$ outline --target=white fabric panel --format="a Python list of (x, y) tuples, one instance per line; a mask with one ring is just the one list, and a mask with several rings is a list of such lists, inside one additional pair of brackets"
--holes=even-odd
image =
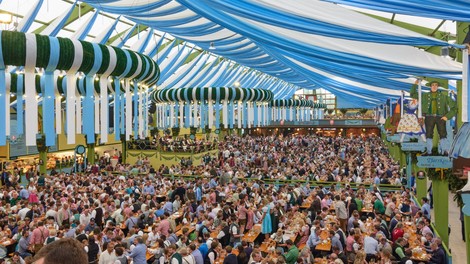
[(222, 67), (221, 65), (220, 69), (217, 74), (214, 75), (212, 79), (207, 81), (207, 82), (203, 84), (204, 86), (208, 87), (212, 86), (225, 71), (229, 63), (228, 61), (224, 61)]
[(316, 0), (298, 0), (294, 4), (281, 0), (257, 0), (270, 8), (275, 8), (283, 12), (287, 12), (297, 16), (327, 22), (336, 25), (367, 31), (398, 36), (411, 37), (416, 37), (432, 39), (432, 38), (379, 20), (343, 7), (337, 4)]
[[(140, 135), (138, 135), (140, 139), (143, 139), (144, 125), (144, 110), (143, 99), (144, 93), (145, 92), (141, 91), (140, 92), (138, 95), (138, 134)], [(173, 112), (170, 118), (173, 120)], [(172, 108), (171, 108), (172, 110), (174, 109)]]
[(242, 128), (242, 105), (240, 101), (239, 101), (237, 105), (238, 106), (237, 109), (237, 126), (238, 128)]
[(174, 118), (175, 120), (174, 113), (175, 115), (174, 110), (174, 105), (172, 104), (170, 104), (170, 126), (171, 128), (174, 127)]
[[(80, 28), (74, 32), (74, 33), (71, 37), (71, 39), (78, 39), (78, 38), (85, 30), (89, 24), (92, 19), (93, 19), (94, 15), (92, 15), (94, 14), (90, 15), (88, 19), (84, 22), (82, 24)], [(120, 38), (117, 38), (117, 40), (120, 40)]]
[(25, 91), (25, 138), (26, 146), (36, 146), (36, 135), (38, 132), (38, 100), (36, 99), (35, 68), (37, 52), (36, 38), (36, 34), (26, 34), (26, 50), (25, 73), (24, 79)]
[(125, 91), (125, 136), (126, 140), (129, 140), (132, 133), (132, 96), (130, 90), (130, 81), (131, 80), (127, 79), (124, 81)]
[(100, 118), (100, 97), (95, 91), (93, 96), (94, 110), (94, 130), (95, 134), (99, 134), (100, 132), (100, 123), (101, 125)]
[(207, 65), (205, 65), (203, 69), (197, 74), (190, 81), (186, 83), (186, 87), (196, 87), (195, 82), (197, 80), (202, 76), (206, 76), (210, 73), (209, 72), (213, 70), (216, 60), (213, 61), (213, 62)]
[(462, 84), (461, 99), (459, 99), (463, 101), (461, 112), (462, 110), (462, 122), (469, 122), (470, 120), (469, 116), (468, 109), (469, 106), (467, 105), (469, 93), (468, 88), (468, 83), (470, 80), (468, 80), (469, 73), (468, 64), (468, 55), (469, 57), (468, 49), (464, 49), (462, 53), (462, 58), (463, 70), (462, 77), (463, 75)]
[(173, 58), (178, 55), (179, 51), (178, 46), (174, 46), (166, 58), (161, 62), (159, 66), (161, 71), (167, 67), (171, 67), (174, 65), (169, 65)]
[(410, 46), (399, 45), (381, 44), (368, 42), (364, 42), (314, 35), (287, 29), (257, 22), (253, 20), (246, 20), (254, 25), (279, 36), (297, 41), (302, 41), (306, 44), (332, 50), (364, 56), (388, 62), (434, 70), (441, 70), (446, 69), (450, 71), (461, 71), (462, 67), (460, 63), (452, 61), (447, 59), (415, 48)]
[[(199, 55), (201, 56), (205, 56), (205, 58), (201, 58), (197, 64), (193, 67), (193, 66), (188, 67), (190, 70), (186, 74), (174, 87), (188, 87), (187, 84), (190, 80), (191, 79), (189, 78), (194, 79), (197, 74), (195, 75), (193, 75), (195, 72), (200, 73), (202, 68), (203, 68), (207, 61), (208, 57), (208, 55), (203, 54), (205, 55)], [(195, 59), (191, 62), (195, 62), (197, 60)], [(187, 63), (185, 66), (188, 65)]]
[(121, 37), (122, 35), (122, 38), (116, 38), (111, 44), (111, 46), (116, 46), (121, 43), (123, 37), (127, 35), (132, 28), (133, 30), (133, 27), (131, 27), (127, 29), (122, 33)]
[[(164, 47), (163, 49), (158, 52), (157, 53), (152, 59), (157, 60), (158, 57), (159, 59), (161, 55), (166, 53), (167, 50), (173, 48), (173, 45), (174, 44), (166, 42), (168, 43), (162, 43), (162, 47), (163, 45)], [(162, 70), (163, 69), (161, 64), (161, 62), (159, 66), (160, 70)], [(171, 55), (171, 51), (169, 55), (168, 53), (169, 57)], [(164, 46), (165, 44), (167, 46)]]
[[(109, 114), (109, 108), (108, 92), (107, 85), (108, 81), (106, 76), (101, 76), (100, 81), (100, 118), (101, 120), (99, 130), (100, 135), (101, 133), (100, 142), (105, 144), (108, 140)], [(97, 115), (94, 119), (98, 119)], [(96, 105), (95, 108), (96, 110)]]
[(108, 33), (114, 25), (114, 22), (112, 23), (103, 29), (93, 40), (93, 42), (97, 43), (101, 43), (107, 35)]
[[(212, 68), (211, 66), (210, 71), (205, 74), (206, 77), (211, 75), (216, 71), (218, 70), (223, 66), (220, 64), (221, 65), (217, 64), (218, 65), (212, 64)], [(207, 79), (204, 83), (205, 78), (205, 77), (201, 79), (199, 83), (193, 83), (192, 86), (195, 87), (208, 86), (208, 84)]]
[[(132, 45), (130, 49), (135, 51), (140, 50), (142, 49), (148, 36), (151, 34), (153, 34), (153, 30), (151, 29), (149, 29), (144, 32), (140, 32), (140, 34), (143, 34), (139, 36), (140, 38), (139, 40)], [(144, 48), (145, 50), (145, 47)]]
[(73, 73), (68, 73), (66, 77), (67, 81), (66, 102), (66, 124), (67, 144), (75, 144), (75, 125), (76, 127), (75, 120), (75, 114), (76, 110), (75, 107), (76, 99), (75, 95), (76, 89), (76, 75)]
[(62, 98), (61, 94), (59, 94), (57, 86), (58, 71), (55, 71), (54, 74), (54, 81), (55, 101), (55, 118), (56, 116), (55, 123), (55, 127), (57, 135), (62, 133), (62, 111), (61, 102)]
[(225, 128), (228, 128), (228, 105), (227, 100), (224, 100), (222, 106), (222, 113), (223, 117), (222, 115), (223, 123)]
[[(210, 34), (203, 34), (195, 36), (182, 36), (185, 40), (190, 41), (201, 41), (208, 42), (213, 41), (216, 43), (217, 40), (224, 40), (234, 36), (234, 35), (238, 35), (236, 33), (230, 30), (223, 28), (222, 29), (214, 33)], [(177, 34), (173, 34), (173, 35), (178, 36)]]
[[(179, 84), (191, 77), (193, 71), (195, 71), (199, 69), (199, 67), (205, 63), (205, 62), (204, 58), (198, 61), (198, 58), (194, 58), (191, 62), (186, 64), (181, 67), (176, 71), (160, 85), (159, 86), (160, 89), (165, 89), (170, 84), (177, 78), (181, 77), (181, 75), (182, 75), (186, 76), (182, 78), (175, 86), (176, 87), (182, 87)], [(198, 63), (195, 67), (196, 62), (198, 62)], [(201, 55), (199, 56), (203, 56), (205, 55)], [(171, 88), (173, 87), (168, 87)]]
[(311, 71), (325, 76), (329, 78), (340, 82), (358, 87), (363, 89), (380, 93), (392, 95), (399, 96), (401, 95), (401, 91), (397, 90), (382, 88), (361, 83), (353, 81), (340, 77), (334, 75), (320, 70), (312, 67), (308, 65), (291, 58), (287, 58), (289, 59), (300, 66), (301, 66)]
[(10, 136), (11, 132), (10, 123), (11, 123), (10, 110), (10, 101), (11, 81), (11, 74), (5, 74), (6, 93), (5, 94), (5, 126), (6, 124), (5, 131), (6, 129), (5, 134), (6, 136)]
[[(43, 30), (42, 31), (37, 34), (39, 34), (47, 36), (51, 34), (52, 32), (67, 15), (69, 11), (69, 9), (67, 9), (51, 23)], [(73, 5), (69, 8), (75, 8), (75, 6)]]
[[(35, 4), (29, 4), (31, 7), (27, 14), (24, 16), (23, 17), (16, 28), (16, 31), (21, 32), (23, 32), (23, 28), (24, 28), (26, 23), (30, 17), (31, 17), (37, 6), (40, 0), (38, 0), (33, 3)], [(9, 135), (8, 133), (7, 135)]]
[(76, 115), (75, 119), (76, 123), (76, 132), (77, 134), (81, 134), (82, 130), (82, 105), (81, 107), (83, 97), (79, 94), (78, 90), (75, 89), (76, 104), (75, 107), (76, 107), (75, 111)]
[(179, 127), (182, 128), (184, 127), (184, 102), (179, 102)]
[(233, 77), (228, 80), (225, 81), (225, 85), (223, 86), (229, 86), (236, 82), (235, 81), (239, 80), (241, 72), (243, 71), (244, 67), (239, 66), (237, 70), (235, 71), (237, 71), (233, 76)]

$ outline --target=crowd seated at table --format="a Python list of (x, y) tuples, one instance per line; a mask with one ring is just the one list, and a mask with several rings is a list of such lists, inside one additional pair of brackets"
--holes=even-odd
[(178, 152), (199, 153), (205, 151), (212, 150), (216, 148), (218, 144), (217, 140), (195, 139), (191, 139), (188, 134), (184, 136), (173, 137), (171, 136), (167, 136), (153, 137), (152, 144), (162, 151), (167, 152)]
[[(219, 154), (205, 157), (202, 165), (163, 166), (154, 170), (146, 161), (133, 165), (119, 164), (117, 174), (90, 168), (83, 174), (59, 173), (53, 176), (36, 174), (29, 178), (29, 182), (9, 181), (10, 177), (18, 177), (19, 169), (1, 172), (2, 187), (0, 195), (0, 248), (7, 252), (5, 263), (33, 263), (42, 247), (69, 238), (79, 241), (88, 258), (82, 263), (150, 263), (193, 264), (236, 263), (240, 264), (267, 263), (446, 263), (446, 255), (441, 242), (430, 227), (430, 208), (426, 197), (419, 197), (420, 207), (413, 198), (413, 190), (401, 185), (400, 169), (378, 137), (326, 138), (313, 135), (293, 135), (287, 136), (249, 137), (228, 136), (219, 142)], [(395, 191), (382, 191), (378, 185), (383, 183), (396, 184)], [(279, 181), (272, 184), (265, 184), (269, 180)], [(146, 173), (131, 173), (135, 169)]]

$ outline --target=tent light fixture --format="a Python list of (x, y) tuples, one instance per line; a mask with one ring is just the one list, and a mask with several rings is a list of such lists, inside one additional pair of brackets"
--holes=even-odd
[(215, 50), (216, 48), (214, 42), (210, 42), (209, 50)]

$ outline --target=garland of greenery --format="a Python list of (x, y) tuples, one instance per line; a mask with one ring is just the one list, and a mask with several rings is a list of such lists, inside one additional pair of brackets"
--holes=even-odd
[[(130, 50), (83, 41), (77, 41), (65, 38), (45, 36), (34, 34), (36, 39), (37, 59), (36, 57), (35, 67), (42, 68), (46, 68), (54, 55), (59, 57), (56, 68), (54, 69), (67, 71), (71, 69), (75, 58), (75, 54), (79, 48), (75, 45), (80, 45), (83, 50), (82, 62), (78, 68), (78, 72), (82, 72), (86, 75), (92, 71), (96, 55), (102, 58), (98, 71), (95, 73), (99, 75), (109, 71), (111, 57), (115, 57), (117, 63), (109, 76), (118, 77), (124, 79), (130, 78), (138, 80), (147, 86), (151, 86), (157, 82), (160, 72), (158, 65), (150, 57)], [(1, 40), (0, 45), (3, 55), (3, 61), (5, 65), (18, 66), (25, 66), (27, 57), (27, 46), (26, 36), (31, 34), (13, 31), (1, 31)], [(51, 50), (51, 42), (57, 39), (59, 43), (59, 49)], [(56, 51), (56, 55), (51, 53)], [(98, 49), (94, 48), (96, 45)]]
[(163, 159), (168, 160), (173, 160), (175, 157), (176, 156), (166, 157), (164, 155), (160, 155), (160, 161), (163, 157)]
[(152, 99), (155, 103), (165, 103), (184, 102), (188, 103), (193, 101), (202, 102), (211, 100), (218, 104), (222, 101), (237, 101), (260, 102), (269, 102), (274, 96), (272, 92), (264, 89), (233, 87), (196, 87), (194, 88), (179, 88), (163, 89), (153, 92)]
[(322, 108), (326, 108), (326, 104), (320, 103), (314, 103), (314, 102), (310, 100), (300, 99), (275, 99), (277, 100), (273, 100), (270, 102), (270, 106), (275, 107), (305, 107)]

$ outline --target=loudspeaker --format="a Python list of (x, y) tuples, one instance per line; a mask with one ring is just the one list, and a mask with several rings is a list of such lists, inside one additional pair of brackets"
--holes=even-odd
[(442, 56), (444, 57), (449, 56), (449, 48), (447, 47), (442, 47), (441, 50), (441, 56)]
[(467, 34), (463, 42), (463, 44), (470, 43), (470, 24), (467, 30)]

